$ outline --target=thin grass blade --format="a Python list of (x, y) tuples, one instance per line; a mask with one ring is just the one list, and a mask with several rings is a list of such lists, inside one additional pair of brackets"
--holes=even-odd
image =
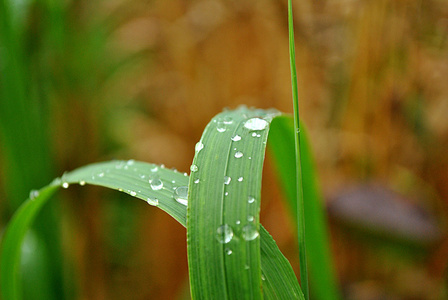
[[(321, 300), (332, 300), (341, 298), (336, 279), (330, 249), (330, 245), (325, 212), (321, 195), (318, 188), (316, 171), (314, 165), (311, 148), (305, 125), (301, 124), (301, 157), (303, 172), (303, 183), (304, 203), (306, 214), (306, 223), (307, 233), (305, 242), (307, 249), (307, 257), (309, 265), (310, 279), (311, 288), (313, 293), (313, 298)], [(278, 172), (280, 181), (284, 189), (289, 210), (295, 222), (297, 222), (296, 209), (296, 193), (295, 168), (291, 163), (294, 159), (295, 155), (294, 142), (294, 126), (292, 118), (286, 116), (282, 116), (275, 119), (271, 126), (271, 133), (269, 143), (269, 148), (275, 161), (275, 165)]]

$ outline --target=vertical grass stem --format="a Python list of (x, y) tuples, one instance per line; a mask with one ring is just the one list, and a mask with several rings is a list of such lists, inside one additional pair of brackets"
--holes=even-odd
[(294, 114), (295, 140), (296, 168), (296, 182), (297, 206), (298, 228), (299, 260), (300, 258), (300, 278), (302, 290), (306, 299), (309, 300), (308, 275), (305, 241), (305, 218), (303, 198), (301, 157), (300, 154), (300, 136), (299, 113), (298, 93), (297, 74), (295, 60), (295, 48), (293, 23), (292, 0), (288, 0), (288, 18), (289, 40), (289, 50), (290, 60), (291, 78)]

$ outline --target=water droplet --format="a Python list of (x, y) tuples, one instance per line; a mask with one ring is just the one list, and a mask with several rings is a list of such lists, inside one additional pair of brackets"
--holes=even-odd
[(69, 183), (67, 182), (63, 182), (62, 185), (63, 188), (67, 189), (69, 187)]
[(30, 199), (33, 200), (39, 196), (39, 191), (37, 190), (31, 190), (29, 196)]
[(242, 230), (242, 236), (246, 241), (250, 241), (256, 239), (259, 235), (259, 234), (254, 224), (248, 224), (244, 226)]
[(174, 192), (174, 199), (179, 203), (186, 206), (188, 205), (188, 187), (186, 186), (180, 186), (182, 187), (177, 187)]
[(123, 192), (123, 189), (122, 188), (118, 188), (118, 191)]
[(129, 193), (131, 196), (135, 196), (138, 194), (134, 191), (129, 191)]
[(251, 160), (251, 157), (249, 155), (248, 159)]
[(231, 181), (231, 177), (227, 176), (225, 176), (224, 179), (224, 184), (229, 185)]
[(266, 128), (268, 124), (269, 123), (265, 120), (258, 118), (251, 118), (245, 122), (244, 127), (245, 127), (250, 130), (262, 130)]
[(248, 198), (248, 203), (254, 203), (255, 202), (255, 198), (250, 196)]
[(163, 183), (158, 177), (154, 177), (154, 178), (149, 180), (150, 185), (153, 190), (161, 190), (163, 187)]
[(237, 152), (236, 152), (234, 156), (236, 157), (234, 158), (241, 158), (243, 155), (243, 153), (239, 151)]
[(219, 226), (216, 231), (216, 238), (219, 242), (224, 244), (228, 243), (232, 240), (233, 236), (233, 232), (232, 228), (228, 225), (226, 224), (222, 224), (224, 225)]
[(261, 137), (261, 134), (257, 134), (256, 137)]
[(131, 159), (127, 161), (128, 166), (129, 165), (133, 165), (135, 162), (135, 160)]
[(232, 124), (233, 122), (233, 121), (232, 117), (228, 116), (227, 116), (223, 118), (223, 123), (226, 124)]
[(150, 169), (152, 173), (153, 172), (157, 172), (158, 170), (158, 166), (155, 166)]
[(195, 179), (194, 182), (196, 184), (200, 182), (200, 179)]
[(141, 179), (145, 179), (146, 176), (142, 174), (141, 176), (140, 174), (140, 177)]
[(266, 279), (264, 275), (262, 273), (261, 278), (264, 282)]
[(217, 131), (223, 133), (221, 132), (225, 132), (226, 131), (226, 127), (224, 122), (222, 121), (218, 121), (217, 124)]
[(235, 142), (236, 142), (241, 140), (241, 136), (237, 135), (236, 135), (230, 139)]
[(224, 195), (227, 196), (230, 194), (227, 192), (226, 191)]
[(184, 172), (183, 174), (184, 176), (188, 176), (188, 173)]
[(245, 265), (245, 270), (249, 270), (249, 265)]
[(225, 252), (227, 255), (231, 255), (233, 252), (231, 249), (227, 248), (226, 248)]
[(193, 164), (194, 165), (191, 165), (190, 169), (193, 173), (194, 172), (198, 171), (198, 169), (197, 165)]
[(174, 183), (177, 181), (173, 180), (170, 182), (174, 184)]
[(115, 165), (116, 170), (117, 169), (121, 169), (124, 165), (124, 162), (122, 161), (117, 161)]
[(87, 183), (83, 180), (82, 180), (78, 182), (80, 183), (79, 184), (82, 186), (83, 186)]
[(242, 176), (238, 178), (238, 181), (241, 182), (243, 181), (243, 177)]
[(239, 220), (237, 220), (236, 223), (238, 225), (242, 222)]
[(249, 222), (253, 222), (254, 221), (254, 217), (250, 215), (247, 217), (247, 219)]
[(165, 168), (165, 165), (163, 164), (160, 165), (161, 168)]
[(102, 172), (98, 174), (98, 177), (104, 177), (105, 173), (104, 175), (104, 172)]
[(197, 142), (195, 146), (195, 150), (198, 154), (204, 147), (204, 144), (200, 141), (198, 143)]
[(148, 197), (147, 199), (147, 203), (153, 206), (158, 206), (159, 204), (159, 200), (156, 198), (154, 198), (152, 199)]
[(254, 132), (250, 135), (252, 135), (252, 137), (256, 137), (257, 135), (258, 134)]

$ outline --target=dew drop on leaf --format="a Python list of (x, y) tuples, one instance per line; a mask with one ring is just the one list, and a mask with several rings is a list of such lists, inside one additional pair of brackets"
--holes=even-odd
[(248, 198), (248, 203), (254, 203), (255, 202), (255, 198), (250, 196)]
[(198, 154), (204, 147), (204, 144), (200, 141), (198, 143), (197, 142), (195, 146), (195, 150)]
[(247, 219), (249, 222), (253, 222), (254, 221), (254, 217), (250, 215), (247, 217)]
[(268, 124), (269, 123), (265, 120), (258, 118), (251, 118), (245, 122), (244, 127), (245, 127), (250, 130), (262, 130), (266, 128)]
[(229, 185), (231, 181), (231, 177), (227, 176), (225, 176), (224, 179), (224, 184)]
[(186, 206), (188, 205), (188, 187), (186, 186), (179, 186), (181, 187), (177, 187), (174, 191), (174, 199), (179, 203)]
[(246, 241), (250, 241), (256, 239), (259, 235), (259, 234), (254, 224), (248, 224), (244, 226), (242, 230), (242, 236)]
[(37, 190), (31, 190), (29, 196), (30, 199), (33, 200), (39, 196), (39, 191)]
[(233, 118), (229, 116), (227, 116), (223, 118), (223, 123), (226, 124), (232, 124), (233, 122)]
[(199, 171), (198, 170), (198, 169), (197, 165), (194, 164), (190, 166), (190, 170), (193, 172)]
[(163, 182), (157, 177), (155, 177), (149, 181), (150, 183), (150, 187), (154, 190), (161, 190), (163, 187)]
[(221, 132), (225, 132), (226, 130), (226, 126), (224, 122), (222, 121), (218, 121), (217, 124), (217, 131), (223, 133)]
[(242, 176), (238, 178), (238, 181), (241, 182), (243, 181), (243, 177)]
[(62, 185), (63, 188), (66, 189), (69, 187), (69, 183), (67, 182), (63, 182)]
[(196, 184), (200, 182), (200, 179), (195, 179), (194, 182)]
[(233, 252), (231, 249), (227, 248), (226, 249), (225, 251), (227, 255), (231, 255)]
[(230, 139), (235, 142), (236, 142), (241, 140), (241, 136), (237, 135), (236, 135)]
[(159, 204), (159, 200), (156, 198), (149, 198), (148, 196), (147, 201), (147, 203), (153, 206), (158, 206)]
[(224, 224), (220, 226), (219, 226), (216, 231), (216, 238), (218, 241), (219, 242), (225, 244), (229, 243), (232, 239), (234, 234), (232, 229), (229, 225), (225, 224)]
[(239, 151), (237, 152), (236, 152), (234, 156), (236, 157), (234, 158), (241, 158), (243, 155), (243, 153)]
[(129, 193), (130, 195), (135, 197), (137, 194), (135, 191), (129, 191)]
[(79, 183), (79, 185), (83, 186), (87, 183), (83, 180), (80, 180)]

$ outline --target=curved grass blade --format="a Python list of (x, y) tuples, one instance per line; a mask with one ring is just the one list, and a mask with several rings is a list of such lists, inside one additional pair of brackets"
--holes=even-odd
[[(269, 284), (274, 283), (279, 284), (278, 278), (269, 278), (266, 285), (261, 281), (266, 281), (272, 270), (266, 270), (261, 274), (261, 269), (265, 266), (261, 260), (260, 247), (260, 230), (259, 217), (262, 169), (270, 123), (273, 117), (280, 115), (277, 111), (255, 110), (242, 107), (234, 111), (227, 111), (218, 115), (208, 124), (200, 141), (197, 145), (190, 178), (189, 203), (187, 218), (187, 236), (191, 294), (194, 299), (262, 299), (264, 294), (270, 298), (277, 298), (269, 293), (278, 287)], [(289, 286), (282, 285), (280, 293), (290, 299), (297, 299), (302, 296), (295, 275), (288, 272), (293, 278), (281, 278), (289, 282)], [(271, 237), (262, 230), (262, 236)]]
[[(329, 300), (340, 299), (340, 293), (337, 287), (333, 264), (330, 251), (330, 244), (327, 229), (325, 212), (323, 206), (323, 201), (318, 189), (317, 178), (307, 132), (305, 126), (301, 123), (301, 158), (303, 173), (303, 180), (304, 206), (306, 213), (306, 227), (307, 233), (305, 241), (309, 266), (311, 288), (315, 299), (324, 300)], [(282, 116), (275, 119), (272, 123), (269, 144), (269, 148), (274, 157), (276, 169), (278, 170), (279, 177), (284, 189), (289, 210), (296, 223), (297, 221), (296, 194), (295, 168), (291, 163), (294, 159), (295, 154), (294, 143), (294, 125), (292, 119), (286, 116)]]
[[(169, 214), (185, 227), (187, 210), (186, 206), (174, 200), (173, 193), (175, 187), (183, 187), (188, 185), (189, 176), (152, 164), (130, 161), (119, 161), (100, 163), (87, 166), (65, 174), (43, 189), (31, 193), (32, 199), (28, 199), (18, 210), (9, 224), (2, 241), (0, 272), (1, 276), (0, 281), (2, 299), (21, 299), (21, 295), (18, 278), (19, 274), (21, 246), (26, 232), (30, 227), (34, 219), (42, 207), (56, 191), (60, 186), (67, 187), (72, 184), (89, 184), (107, 187), (125, 192), (160, 208)], [(261, 255), (262, 271), (266, 279), (263, 283), (263, 291), (268, 295), (272, 295), (271, 299), (287, 299), (291, 294), (288, 290), (293, 290), (295, 294), (301, 294), (298, 284), (291, 267), (276, 245), (274, 241), (264, 228), (261, 228)], [(162, 188), (157, 181), (157, 176), (163, 183)]]

